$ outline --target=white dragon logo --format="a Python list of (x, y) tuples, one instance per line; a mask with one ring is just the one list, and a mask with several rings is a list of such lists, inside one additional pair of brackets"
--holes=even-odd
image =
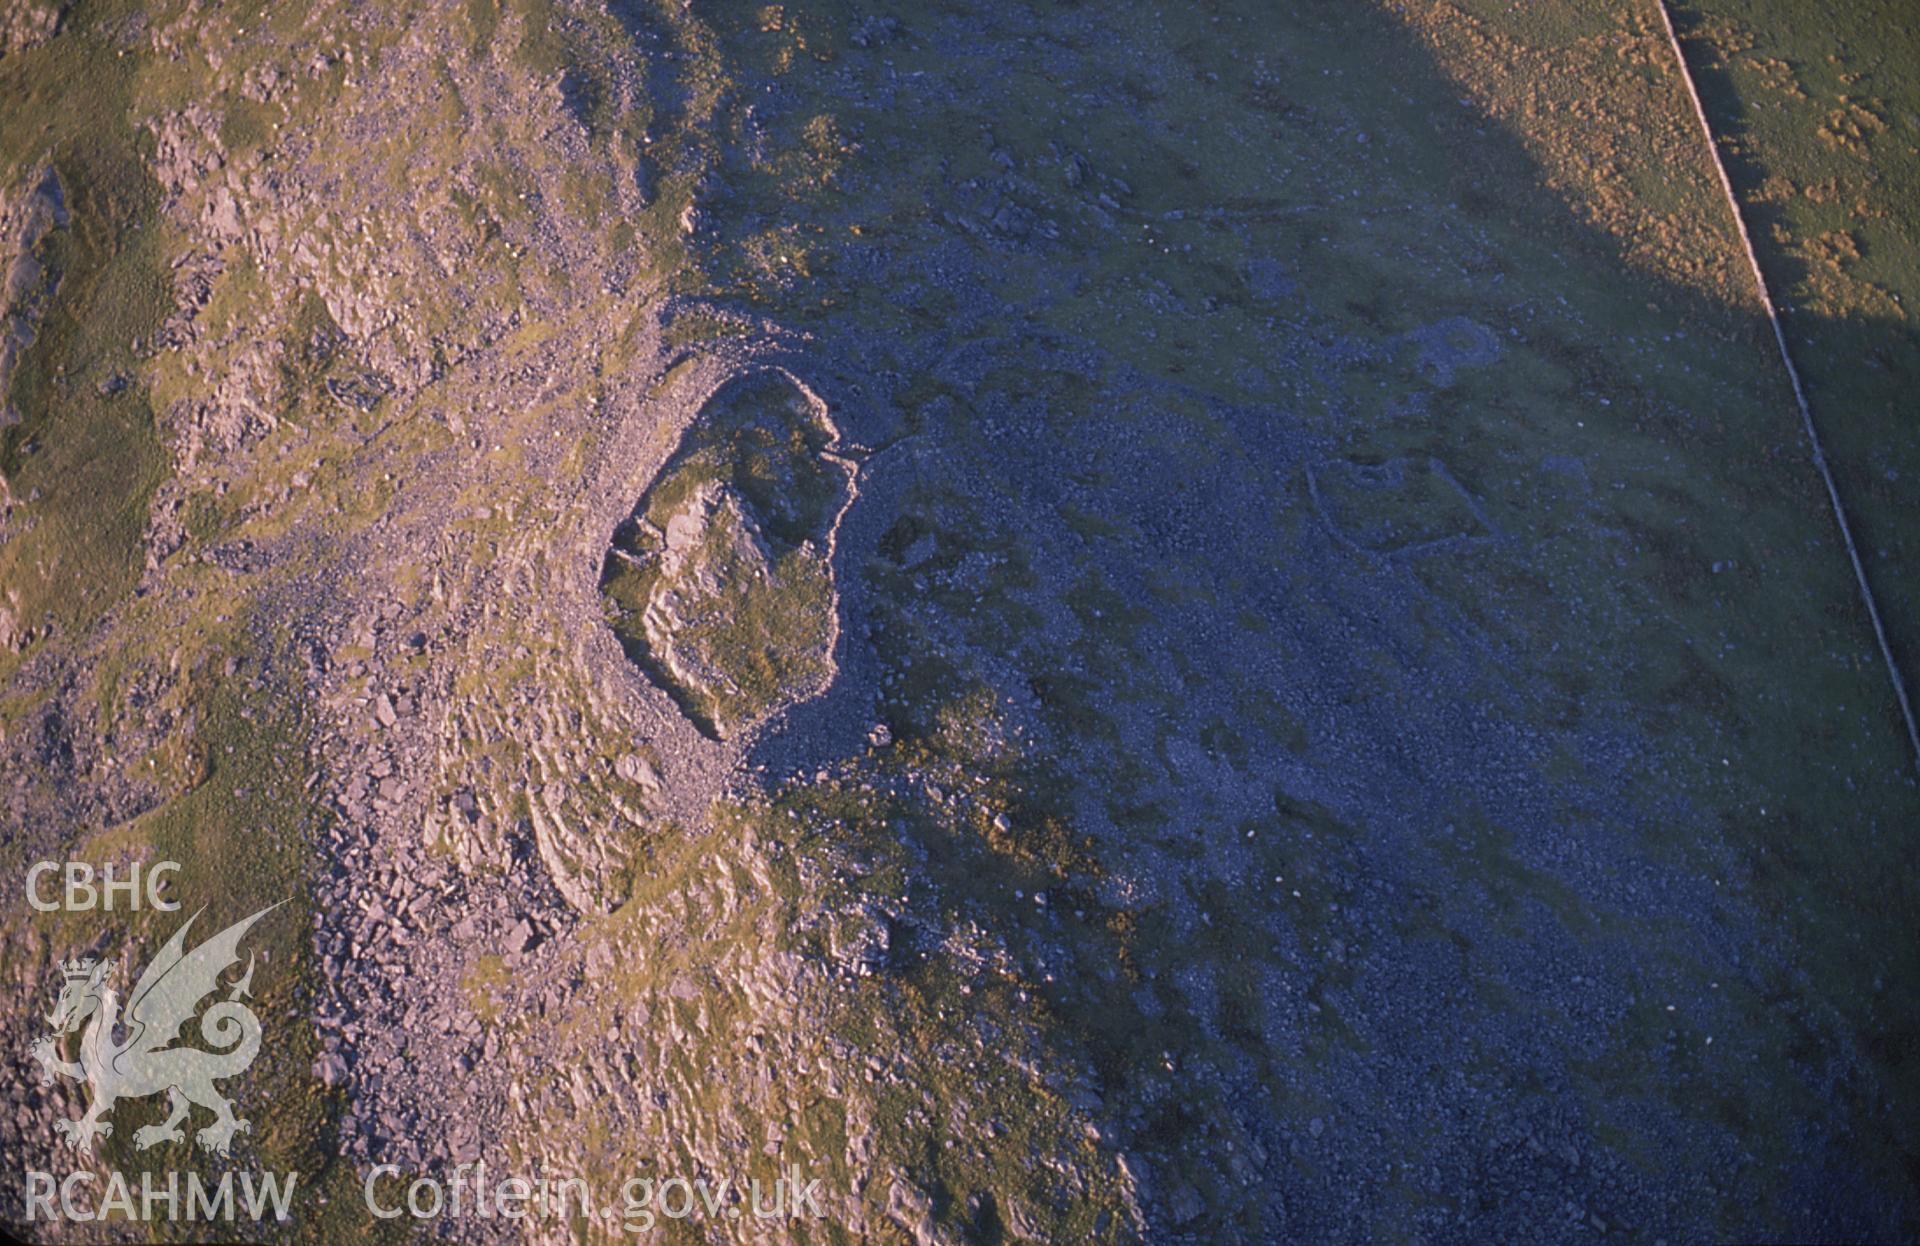
[[(238, 1075), (252, 1063), (259, 1051), (262, 1030), (256, 1013), (237, 1000), (249, 995), (254, 961), (250, 954), (245, 975), (231, 985), (227, 998), (207, 1009), (199, 1022), (202, 1038), (221, 1051), (169, 1046), (202, 1001), (219, 986), (219, 975), (238, 961), (239, 940), (278, 903), (243, 919), (187, 951), (186, 936), (203, 908), (189, 917), (143, 971), (122, 1015), (118, 991), (105, 984), (109, 965), (91, 958), (62, 964), (64, 982), (49, 1020), (53, 1033), (36, 1041), (30, 1053), (43, 1066), (42, 1084), (50, 1084), (56, 1075), (87, 1083), (91, 1104), (82, 1118), (57, 1121), (58, 1132), (79, 1152), (92, 1152), (96, 1137), (111, 1136), (112, 1123), (104, 1119), (117, 1100), (168, 1092), (169, 1114), (165, 1122), (135, 1131), (138, 1149), (185, 1138), (181, 1127), (194, 1104), (213, 1111), (217, 1119), (195, 1133), (200, 1146), (225, 1156), (235, 1133), (250, 1130), (249, 1122), (233, 1115), (232, 1104), (215, 1089), (213, 1081)], [(80, 1036), (78, 1062), (62, 1059), (65, 1038), (93, 1017)], [(124, 1026), (124, 1040), (116, 1042), (115, 1033)]]

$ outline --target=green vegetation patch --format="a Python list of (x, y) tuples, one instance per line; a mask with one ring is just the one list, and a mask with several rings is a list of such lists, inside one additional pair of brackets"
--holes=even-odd
[(850, 467), (831, 452), (835, 433), (804, 393), (784, 377), (770, 372), (731, 383), (708, 402), (678, 452), (616, 534), (601, 574), (609, 621), (631, 657), (707, 732), (719, 737), (760, 721), (783, 703), (817, 692), (831, 676), (836, 613), (830, 558), (832, 530), (845, 503)]
[[(138, 154), (136, 133), (129, 119), (130, 71), (101, 43), (79, 29), (0, 62), (0, 97), (10, 114), (44, 117), (44, 125), (0, 125), (0, 186), (10, 198), (26, 194), (49, 167), (58, 175), (69, 220), (42, 236), (35, 257), (45, 273), (36, 335), (17, 363), (3, 400), (20, 418), (0, 433), (0, 499), (8, 499), (7, 539), (0, 542), (0, 595), (16, 623), (19, 648), (58, 632), (78, 633), (131, 591), (138, 575), (147, 501), (166, 469), (147, 396), (136, 375), (137, 344), (151, 341), (169, 305), (161, 231), (151, 228), (157, 191)], [(0, 676), (18, 660), (13, 652), (0, 651)], [(76, 81), (89, 83), (85, 93), (69, 89)]]

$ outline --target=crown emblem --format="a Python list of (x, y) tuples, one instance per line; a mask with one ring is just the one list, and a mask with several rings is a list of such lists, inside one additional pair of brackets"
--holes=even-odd
[(77, 960), (69, 960), (62, 963), (62, 971), (65, 978), (69, 981), (88, 978), (100, 962), (95, 958), (87, 957)]

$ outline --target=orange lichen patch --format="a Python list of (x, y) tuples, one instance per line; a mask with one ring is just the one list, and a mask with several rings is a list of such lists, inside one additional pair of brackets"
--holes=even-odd
[(1805, 100), (1809, 98), (1788, 61), (1773, 57), (1760, 57), (1749, 62), (1762, 87), (1796, 100)]
[(1840, 198), (1840, 188), (1836, 178), (1829, 177), (1806, 186), (1804, 193), (1809, 201), (1816, 204), (1830, 204), (1838, 202)]
[(1758, 44), (1754, 32), (1748, 27), (1723, 16), (1708, 14), (1702, 16), (1692, 30), (1697, 39), (1695, 46), (1702, 57), (1703, 63), (1718, 68), (1725, 68), (1737, 58), (1753, 51)]
[(1797, 244), (1789, 231), (1775, 230), (1780, 244), (1791, 247), (1806, 267), (1799, 304), (1814, 313), (1833, 316), (1852, 314), (1878, 315), (1897, 319), (1903, 311), (1888, 291), (1860, 276), (1853, 270), (1864, 255), (1857, 233), (1845, 230), (1827, 231)]
[(1812, 262), (1837, 270), (1845, 263), (1860, 259), (1861, 253), (1857, 240), (1850, 231), (1828, 231), (1809, 240), (1804, 249), (1807, 258)]
[(1425, 44), (1468, 101), (1518, 137), (1547, 182), (1584, 223), (1615, 240), (1624, 259), (1636, 268), (1708, 293), (1732, 306), (1753, 307), (1755, 298), (1698, 129), (1663, 35), (1648, 14), (1636, 11), (1596, 17), (1563, 4), (1547, 4), (1528, 39), (1515, 38), (1450, 0), (1414, 0), (1395, 10)]
[(1887, 130), (1887, 124), (1872, 105), (1878, 105), (1880, 101), (1863, 101), (1843, 96), (1838, 107), (1833, 109), (1817, 134), (1831, 148), (1844, 151), (1863, 159), (1870, 158), (1870, 138)]
[(1748, 202), (1758, 204), (1784, 204), (1790, 202), (1803, 192), (1790, 179), (1777, 175), (1768, 175), (1756, 189), (1749, 194)]

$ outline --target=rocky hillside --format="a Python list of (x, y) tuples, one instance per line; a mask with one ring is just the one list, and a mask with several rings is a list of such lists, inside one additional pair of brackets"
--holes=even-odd
[[(1066, 1242), (1907, 1240), (1920, 1232), (1916, 772), (1798, 417), (1654, 8), (1572, 3), (732, 3), (727, 0), (17, 0), (0, 28), (0, 873), (21, 881), (33, 861), (180, 862), (173, 894), (212, 931), (286, 897), (250, 938), (263, 1054), (226, 1088), (251, 1125), (226, 1155), (134, 1138), (166, 1105), (127, 1098), (90, 1158), (56, 1134), (89, 1100), (31, 1059), (69, 958), (97, 955), (135, 975), (183, 914), (0, 909), (0, 1219), (22, 1228), (25, 1172), (299, 1171), (288, 1219), (233, 1227), (235, 1240), (626, 1241), (618, 1214), (376, 1219), (362, 1196), (375, 1168), (447, 1180), (461, 1162), (616, 1192), (631, 1178), (818, 1178), (821, 1214), (767, 1223), (720, 1208), (659, 1226), (664, 1241)], [(1776, 60), (1760, 15), (1706, 0), (1683, 23), (1727, 108), (1765, 81), (1839, 136), (1771, 188), (1783, 281), (1833, 227), (1812, 205), (1850, 204), (1872, 245), (1804, 272), (1817, 387), (1889, 584), (1903, 583), (1919, 439), (1895, 397), (1920, 381), (1911, 168), (1920, 86), (1851, 42)], [(203, 1237), (206, 1226), (56, 1224), (53, 1241)]]

